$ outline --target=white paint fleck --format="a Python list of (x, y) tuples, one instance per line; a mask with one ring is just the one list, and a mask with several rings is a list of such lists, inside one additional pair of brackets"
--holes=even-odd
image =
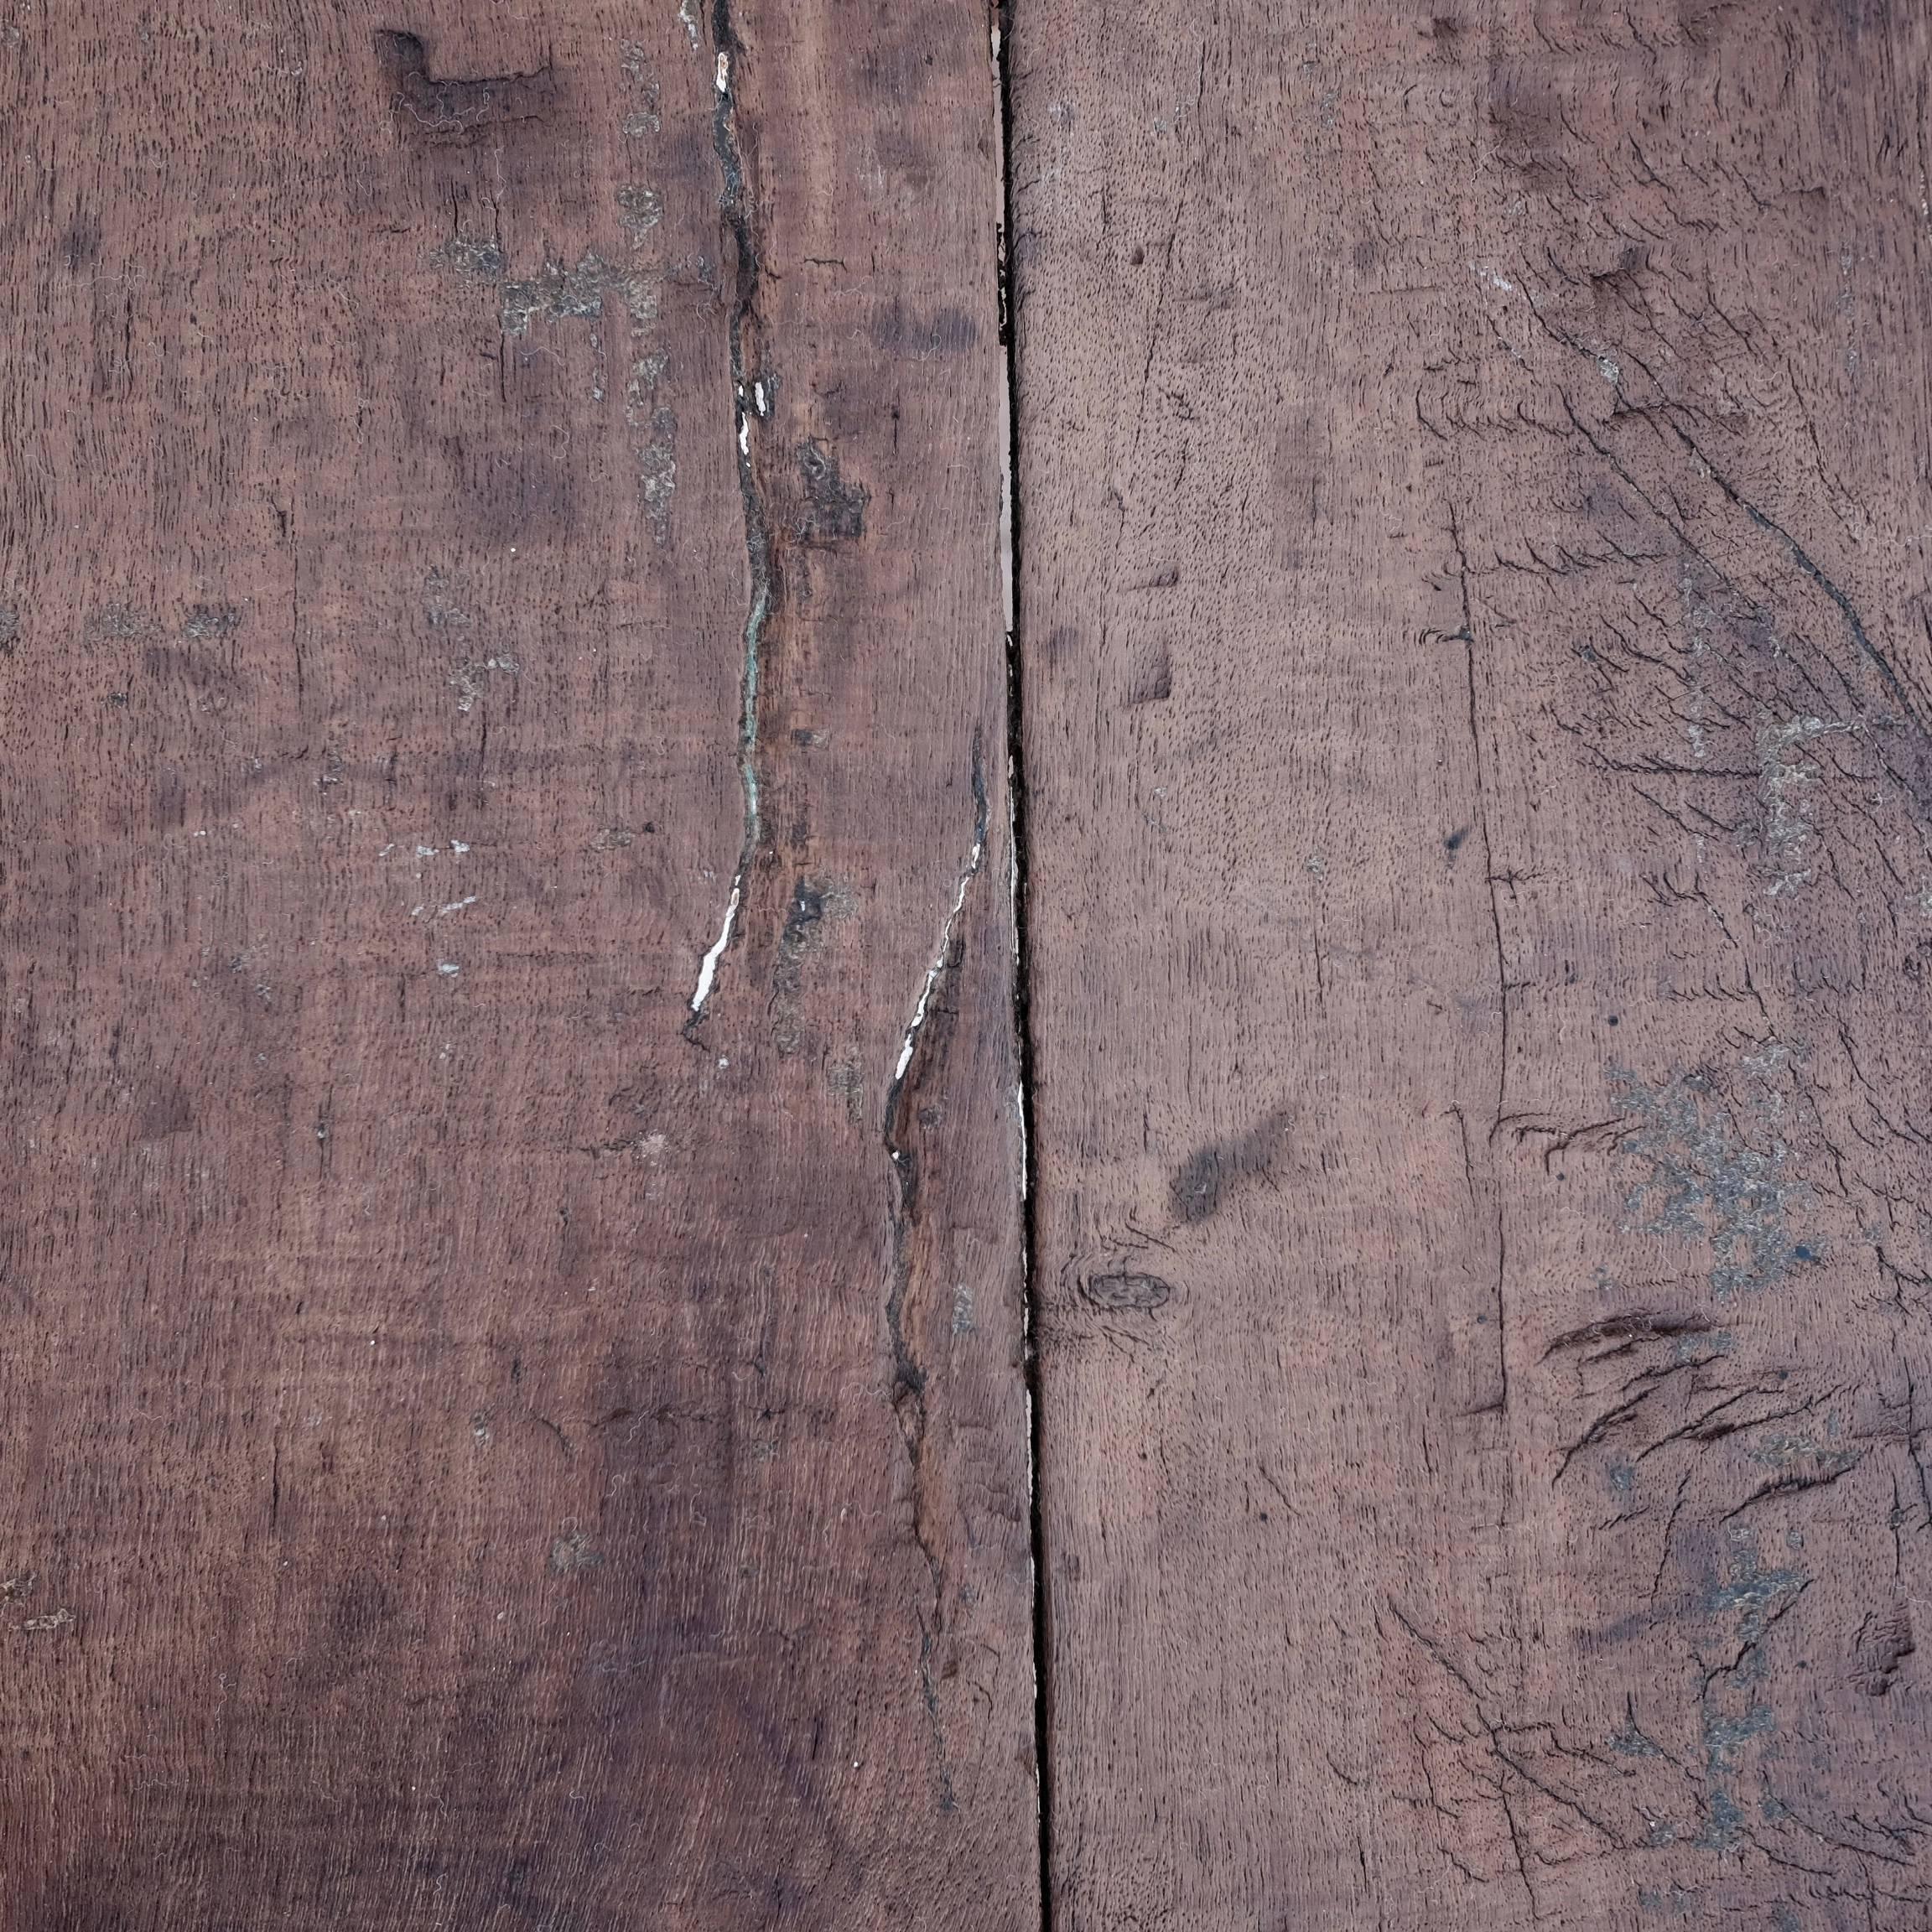
[(690, 1010), (694, 1015), (701, 1013), (709, 995), (719, 964), (730, 941), (741, 897), (742, 878), (734, 880), (719, 935), (701, 961), (696, 987), (690, 1002)]
[(943, 924), (939, 944), (927, 973), (911, 1021), (906, 1032), (893, 1077), (895, 1085), (903, 1079), (915, 1052), (917, 1036), (925, 1020), (931, 997), (944, 965), (953, 929), (965, 901), (966, 894), (984, 857), (984, 839), (974, 841), (968, 866), (962, 874), (953, 904)]
[(461, 969), (457, 963), (445, 961), (438, 963), (437, 970), (439, 975), (449, 977), (458, 975)]
[(437, 914), (437, 917), (444, 917), (459, 911), (477, 902), (477, 895), (470, 894), (459, 900), (443, 906)]
[(468, 853), (471, 848), (469, 843), (460, 840), (452, 840), (450, 849), (454, 854), (460, 855)]
[(1599, 356), (1597, 360), (1598, 369), (1606, 382), (1614, 387), (1621, 382), (1621, 366), (1613, 357), (1606, 354)]
[(728, 95), (730, 88), (730, 55), (720, 49), (716, 57), (714, 82), (716, 91), (720, 96)]
[(480, 673), (500, 673), (513, 676), (519, 674), (520, 667), (515, 657), (506, 656), (489, 657), (479, 664), (472, 660), (458, 664), (447, 682), (458, 693), (457, 709), (467, 715), (485, 688)]
[(698, 51), (700, 43), (700, 29), (694, 0), (679, 0), (678, 18), (686, 29), (693, 51)]

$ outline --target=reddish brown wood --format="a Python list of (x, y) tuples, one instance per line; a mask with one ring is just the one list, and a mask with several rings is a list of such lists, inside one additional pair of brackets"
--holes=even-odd
[[(4, 707), (3, 1054), (9, 1204), (0, 1255), (5, 1923), (27, 1929), (1022, 1925), (1037, 1911), (1000, 574), (997, 96), (984, 17), (974, 8), (725, 4), (197, 4), (11, 8), (0, 63), (11, 157), (0, 184), (0, 702)], [(692, 1001), (743, 872), (701, 1015)]]
[(1921, 1639), (1931, 1584), (1926, 966), (1932, 958), (1932, 655), (1928, 631), (1929, 19), (1909, 6), (1511, 0), (1490, 7), (1037, 0), (1014, 20), (1026, 686), (1055, 1926), (1100, 1928), (1923, 1927), (1932, 1892)]

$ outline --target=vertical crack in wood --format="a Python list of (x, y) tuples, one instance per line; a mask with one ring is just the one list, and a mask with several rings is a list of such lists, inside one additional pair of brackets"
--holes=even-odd
[(896, 1166), (907, 1171), (911, 1156), (896, 1136), (900, 1096), (914, 1060), (934, 989), (947, 967), (953, 932), (972, 882), (982, 865), (989, 827), (989, 812), (981, 735), (976, 727), (973, 743), (971, 785), (975, 804), (974, 834), (968, 860), (959, 874), (953, 901), (943, 922), (937, 948), (921, 986), (888, 1090), (885, 1114), (886, 1145)]
[(932, 1733), (942, 1811), (952, 1811), (956, 1805), (932, 1660), (945, 1619), (944, 1560), (928, 1529), (926, 1451), (928, 1418), (926, 1373), (906, 1337), (904, 1311), (913, 1265), (909, 1249), (919, 1218), (919, 1165), (917, 1152), (908, 1144), (902, 1118), (916, 1072), (933, 995), (945, 973), (957, 966), (955, 933), (973, 882), (982, 869), (990, 821), (981, 734), (976, 728), (972, 745), (971, 787), (974, 804), (974, 836), (968, 860), (958, 875), (953, 899), (944, 917), (932, 958), (923, 978), (885, 1099), (881, 1129), (896, 1191), (892, 1212), (892, 1268), (885, 1317), (893, 1358), (892, 1406), (900, 1426), (911, 1471), (915, 1539), (928, 1568), (932, 1596), (929, 1613), (921, 1614), (920, 1680)]
[[(1505, 1116), (1510, 1046), (1510, 997), (1513, 988), (1509, 981), (1491, 833), (1476, 660), (1477, 641), (1470, 591), (1468, 560), (1458, 510), (1450, 506), (1450, 532), (1457, 561), (1462, 623), (1451, 641), (1460, 641), (1463, 648), (1478, 838), (1485, 878), (1497, 974), (1499, 1032), (1495, 1100), (1492, 1123), (1487, 1138), (1490, 1205), (1493, 1219), (1493, 1307), (1496, 1331), (1498, 1386), (1494, 1396), (1478, 1406), (1474, 1414), (1507, 1413), (1509, 1404), (1509, 1345), (1505, 1292), (1508, 1255), (1503, 1195), (1494, 1169), (1494, 1145)], [(1466, 1165), (1467, 1135), (1463, 1124)]]
[(744, 516), (749, 585), (743, 639), (738, 762), (744, 804), (744, 828), (740, 851), (718, 936), (702, 958), (683, 1032), (693, 1038), (713, 990), (719, 966), (731, 942), (750, 865), (761, 839), (758, 708), (763, 633), (773, 600), (769, 524), (751, 454), (751, 423), (769, 413), (771, 385), (750, 369), (746, 342), (755, 327), (761, 263), (735, 112), (736, 72), (740, 54), (727, 0), (714, 0), (712, 19), (716, 65), (713, 141), (722, 177), (720, 207), (735, 256), (728, 339), (739, 478)]
[(1021, 379), (1018, 331), (1019, 292), (1014, 260), (1015, 195), (1012, 55), (1012, 0), (995, 0), (989, 25), (1001, 160), (1001, 200), (998, 246), (998, 314), (1005, 361), (1005, 446), (999, 541), (1005, 597), (1009, 834), (1014, 961), (1013, 1017), (1021, 1162), (1023, 1332), (1028, 1430), (1028, 1492), (1033, 1605), (1034, 1718), (1040, 1919), (1042, 1932), (1052, 1932), (1054, 1919), (1052, 1880), (1052, 1687), (1048, 1576), (1041, 1488), (1042, 1405), (1039, 1343), (1038, 1194), (1031, 1174), (1031, 1150), (1036, 1142), (1028, 876), (1028, 826), (1020, 574), (1023, 533), (1020, 493)]

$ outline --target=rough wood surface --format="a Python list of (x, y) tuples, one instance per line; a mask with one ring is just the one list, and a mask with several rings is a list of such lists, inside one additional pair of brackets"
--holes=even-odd
[(1054, 1925), (1099, 1928), (1924, 1927), (1932, 1892), (1921, 1633), (1932, 1584), (1932, 1250), (1926, 980), (1932, 958), (1932, 667), (1926, 556), (1932, 259), (1928, 15), (1912, 6), (1500, 0), (1494, 7), (1036, 0), (1013, 23), (1022, 583), (1036, 1125)]
[(1031, 1628), (1001, 602), (999, 97), (982, 14), (945, 5), (324, 4), (37, 7), (5, 11), (0, 76), (11, 156), (0, 179), (0, 693), (7, 755), (0, 938), (8, 1207), (0, 1261), (0, 1639), (7, 1649), (0, 1919), (23, 1930), (1020, 1925), (1036, 1915)]

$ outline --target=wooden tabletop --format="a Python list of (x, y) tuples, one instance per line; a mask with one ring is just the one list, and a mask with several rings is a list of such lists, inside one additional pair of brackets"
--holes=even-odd
[(665, 0), (0, 2), (0, 1932), (1921, 1932), (1932, 1920), (1932, 1759), (1918, 1639), (1932, 1587), (1932, 12), (1888, 0), (1498, 0), (1487, 8), (1284, 0)]

